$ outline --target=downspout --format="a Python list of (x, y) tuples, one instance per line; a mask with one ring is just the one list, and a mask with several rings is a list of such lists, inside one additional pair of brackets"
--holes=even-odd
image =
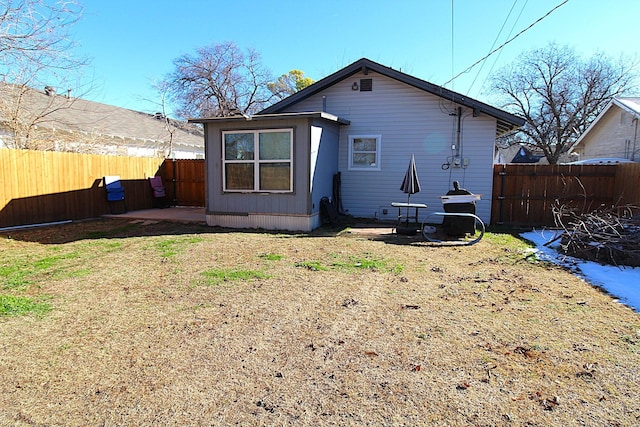
[(632, 120), (635, 121), (635, 126), (634, 135), (633, 146), (630, 160), (635, 161), (635, 157), (637, 141), (638, 131), (638, 118), (637, 116)]
[(461, 145), (461, 129), (462, 111), (462, 107), (458, 107), (457, 116), (457, 138), (456, 144), (457, 148), (456, 152), (458, 159), (462, 156), (460, 143)]

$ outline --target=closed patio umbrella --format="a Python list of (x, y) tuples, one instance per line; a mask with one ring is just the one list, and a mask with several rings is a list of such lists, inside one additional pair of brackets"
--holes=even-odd
[(409, 195), (408, 196), (407, 203), (410, 203), (410, 199), (411, 195), (420, 192), (421, 189), (416, 166), (415, 160), (415, 156), (412, 154), (407, 171), (406, 171), (400, 190)]
[[(408, 195), (406, 208), (407, 212), (406, 217), (406, 225), (408, 228), (409, 213), (410, 207), (409, 207), (411, 195), (417, 193), (421, 190), (420, 184), (417, 172), (417, 169), (415, 161), (415, 156), (412, 154), (411, 158), (400, 189), (401, 190)], [(417, 218), (417, 212), (416, 215)]]

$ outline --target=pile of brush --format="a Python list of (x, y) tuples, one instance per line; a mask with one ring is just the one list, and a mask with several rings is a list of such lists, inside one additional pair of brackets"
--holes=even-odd
[(579, 213), (574, 209), (565, 206), (557, 205), (553, 207), (555, 221), (561, 232), (554, 241), (560, 239), (561, 250), (567, 255), (587, 260), (619, 266), (640, 266), (640, 218), (637, 214), (640, 208), (632, 206), (617, 207), (597, 210), (587, 213)]

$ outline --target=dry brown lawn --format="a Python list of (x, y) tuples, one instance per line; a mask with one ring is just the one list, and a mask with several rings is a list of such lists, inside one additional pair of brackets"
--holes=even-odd
[(634, 426), (640, 424), (640, 315), (563, 269), (535, 260), (520, 241), (508, 235), (490, 234), (472, 247), (431, 247), (418, 239), (366, 235), (345, 230), (339, 233), (319, 232), (309, 235), (229, 231), (195, 225), (164, 223), (148, 224), (117, 219), (105, 219), (10, 233), (0, 237), (0, 295), (29, 296), (50, 306), (47, 313), (0, 317), (0, 426), (224, 426), (228, 425), (521, 426)]

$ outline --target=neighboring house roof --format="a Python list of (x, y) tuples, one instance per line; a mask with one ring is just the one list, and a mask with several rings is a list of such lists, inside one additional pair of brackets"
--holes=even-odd
[(545, 158), (544, 154), (531, 147), (528, 147), (522, 144), (514, 144), (516, 145), (502, 146), (496, 146), (496, 154), (494, 160), (494, 164), (523, 163), (545, 163)]
[(263, 110), (259, 114), (269, 114), (280, 113), (290, 106), (299, 102), (359, 72), (367, 73), (372, 71), (394, 79), (469, 108), (473, 109), (475, 113), (483, 113), (495, 118), (497, 122), (496, 132), (498, 136), (512, 131), (524, 125), (524, 119), (463, 95), (377, 63), (365, 58), (363, 58), (324, 78), (302, 90)]
[[(164, 118), (161, 114), (150, 114), (68, 96), (49, 91), (39, 91), (34, 89), (5, 84), (0, 89), (0, 124), (10, 118), (8, 109), (16, 109), (15, 104), (16, 97), (22, 97), (19, 108), (23, 109), (25, 115), (39, 127), (65, 131), (77, 132), (106, 137), (134, 140), (142, 140), (146, 145), (167, 144), (170, 137)], [(184, 148), (190, 147), (196, 151), (203, 152), (203, 133), (198, 127), (175, 121), (169, 121), (174, 129), (173, 136), (174, 146), (178, 145)]]
[(530, 150), (524, 146), (520, 146), (517, 152), (513, 157), (510, 163), (537, 163), (541, 159), (545, 157), (543, 154), (535, 154)]
[(570, 150), (572, 150), (580, 144), (585, 139), (592, 129), (596, 127), (603, 117), (613, 108), (619, 108), (633, 115), (635, 119), (640, 119), (640, 97), (620, 97), (616, 98), (613, 98), (605, 108), (579, 137), (573, 145)]

